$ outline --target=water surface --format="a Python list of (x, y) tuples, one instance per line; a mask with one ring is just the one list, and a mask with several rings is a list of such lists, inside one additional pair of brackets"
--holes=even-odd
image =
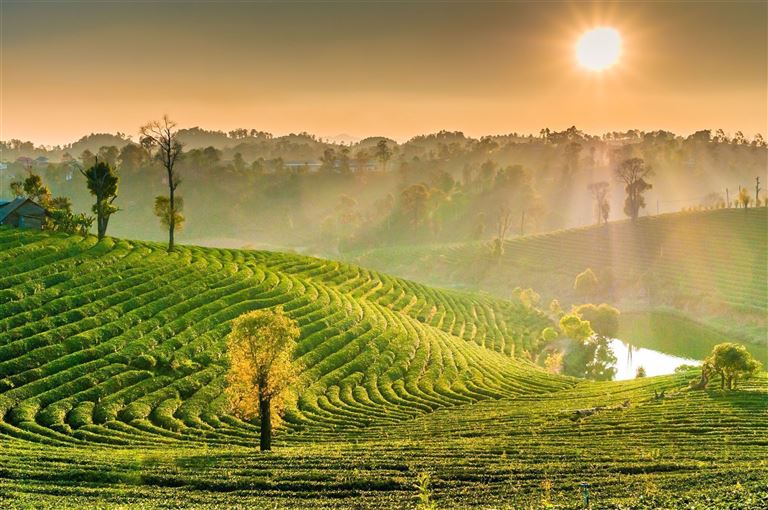
[(656, 350), (634, 346), (619, 339), (612, 339), (609, 344), (617, 359), (615, 380), (624, 380), (636, 378), (637, 369), (641, 366), (645, 368), (647, 377), (674, 373), (675, 369), (681, 365), (699, 365), (701, 361), (665, 353)]

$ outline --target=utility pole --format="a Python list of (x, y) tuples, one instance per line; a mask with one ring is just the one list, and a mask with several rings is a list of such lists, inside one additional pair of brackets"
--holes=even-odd
[(758, 176), (756, 177), (755, 194), (755, 207), (759, 207), (759, 192), (761, 191), (760, 184), (760, 177)]
[(730, 208), (729, 189), (726, 186), (726, 204), (727, 208)]

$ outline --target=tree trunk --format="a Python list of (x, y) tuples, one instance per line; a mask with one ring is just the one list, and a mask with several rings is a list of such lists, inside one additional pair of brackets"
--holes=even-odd
[(168, 251), (170, 252), (174, 250), (175, 216), (175, 209), (173, 177), (173, 172), (169, 167), (168, 171), (169, 189), (169, 240)]
[(271, 403), (269, 398), (260, 398), (259, 405), (261, 423), (260, 440), (260, 451), (270, 451), (271, 449), (272, 428), (271, 421)]

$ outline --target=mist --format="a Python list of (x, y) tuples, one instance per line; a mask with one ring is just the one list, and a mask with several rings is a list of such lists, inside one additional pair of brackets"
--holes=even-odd
[[(634, 130), (592, 136), (573, 127), (560, 132), (543, 129), (537, 134), (517, 134), (471, 138), (460, 132), (443, 131), (413, 138), (401, 144), (388, 137), (372, 137), (344, 145), (304, 133), (276, 137), (254, 129), (211, 131), (195, 127), (179, 130), (179, 139), (184, 145), (179, 171), (182, 181), (177, 192), (185, 199), (186, 226), (178, 235), (182, 243), (227, 247), (293, 250), (320, 255), (331, 255), (385, 245), (488, 241), (501, 236), (507, 238), (597, 223), (595, 204), (588, 188), (590, 183), (607, 182), (611, 221), (623, 218), (624, 190), (613, 170), (627, 158), (641, 158), (653, 171), (641, 216), (689, 209), (722, 207), (734, 199), (740, 186), (752, 188), (756, 176), (766, 176), (768, 153), (761, 135), (752, 139), (704, 129), (684, 138), (667, 131), (646, 132)], [(151, 154), (124, 134), (91, 134), (63, 147), (45, 148), (17, 140), (2, 143), (7, 168), (1, 171), (1, 197), (10, 197), (9, 183), (32, 171), (39, 173), (54, 195), (70, 197), (75, 211), (88, 212), (93, 201), (77, 168), (98, 158), (116, 167), (121, 179), (116, 212), (109, 227), (111, 236), (162, 241), (166, 233), (153, 213), (153, 197), (163, 194), (168, 184), (161, 167)], [(502, 216), (508, 217), (506, 231), (499, 233)]]

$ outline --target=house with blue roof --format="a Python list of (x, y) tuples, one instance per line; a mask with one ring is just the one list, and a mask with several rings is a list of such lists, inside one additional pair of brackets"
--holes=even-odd
[(42, 229), (47, 212), (46, 209), (28, 198), (19, 197), (10, 202), (6, 201), (0, 201), (0, 225), (5, 225), (22, 228)]

